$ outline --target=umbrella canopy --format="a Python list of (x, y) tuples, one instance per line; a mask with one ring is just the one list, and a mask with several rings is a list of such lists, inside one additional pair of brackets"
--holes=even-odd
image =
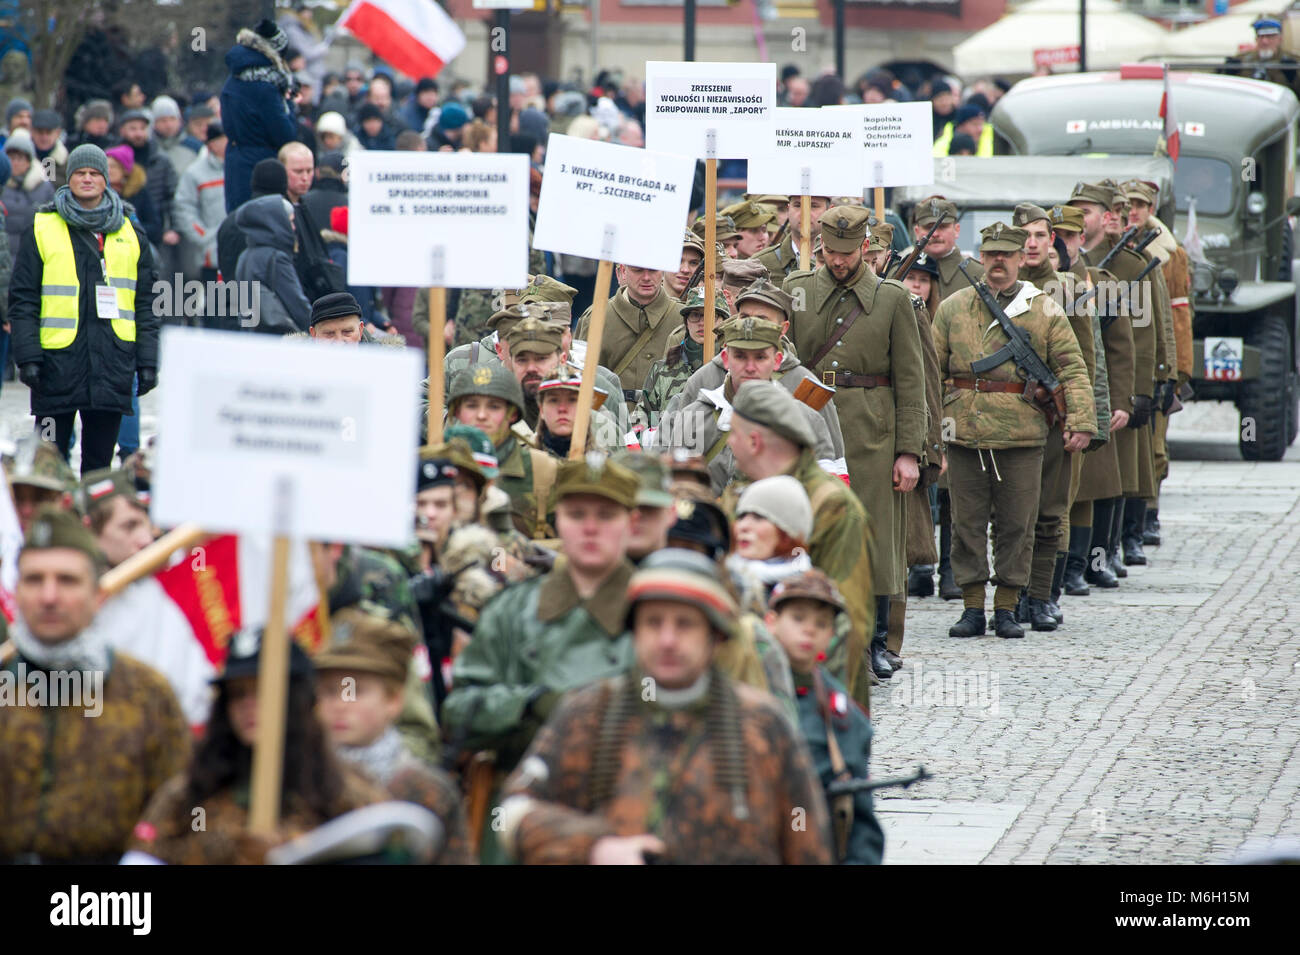
[[(968, 38), (953, 49), (956, 72), (966, 78), (987, 74), (1026, 75), (1035, 71), (1034, 51), (1074, 46), (1079, 44), (1079, 0), (1033, 0)], [(1090, 70), (1112, 68), (1164, 50), (1168, 39), (1167, 31), (1150, 20), (1130, 12), (1113, 0), (1087, 0), (1087, 65)]]

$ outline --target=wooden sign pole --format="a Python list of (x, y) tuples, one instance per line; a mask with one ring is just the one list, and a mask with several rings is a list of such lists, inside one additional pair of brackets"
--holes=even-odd
[(443, 425), (445, 390), (444, 368), (446, 311), (445, 258), (444, 246), (435, 246), (433, 253), (433, 282), (429, 290), (428, 385), (428, 412), (426, 434), (426, 444), (431, 446), (443, 443)]
[(132, 583), (161, 569), (175, 551), (192, 547), (204, 540), (209, 536), (202, 528), (195, 524), (184, 524), (178, 526), (101, 576), (98, 591), (103, 598), (110, 597), (120, 592)]
[(811, 167), (803, 167), (801, 171), (801, 194), (800, 199), (801, 221), (801, 228), (799, 252), (799, 269), (805, 271), (811, 269), (811, 198), (810, 194), (811, 184)]
[(596, 280), (597, 293), (593, 302), (587, 336), (586, 350), (573, 432), (570, 443), (569, 460), (578, 460), (585, 454), (594, 397), (594, 387), (600, 352), (602, 346), (606, 308), (609, 297), (600, 291), (608, 288), (611, 279), (614, 226), (608, 225), (605, 231), (602, 256), (599, 262)]
[(717, 269), (716, 252), (717, 157), (716, 152), (716, 131), (710, 128), (706, 133), (705, 186), (704, 287), (704, 323), (703, 363), (710, 363), (715, 355), (714, 306), (716, 292), (715, 283)]
[(874, 193), (874, 210), (877, 223), (882, 225), (886, 222), (885, 215), (884, 187), (876, 186), (873, 191)]

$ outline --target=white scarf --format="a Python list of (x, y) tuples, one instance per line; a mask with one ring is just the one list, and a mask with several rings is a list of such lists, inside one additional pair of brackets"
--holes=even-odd
[(359, 746), (336, 746), (336, 752), (346, 763), (358, 769), (382, 785), (386, 785), (399, 767), (406, 751), (400, 735), (396, 728), (390, 726), (380, 737), (370, 744)]
[(109, 647), (107, 641), (94, 622), (75, 637), (58, 643), (47, 643), (34, 636), (20, 616), (10, 627), (10, 634), (21, 656), (29, 663), (39, 668), (52, 671), (66, 671), (107, 672), (109, 661)]

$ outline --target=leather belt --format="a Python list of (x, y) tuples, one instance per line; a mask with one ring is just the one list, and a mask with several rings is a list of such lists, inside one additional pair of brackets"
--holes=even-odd
[(890, 378), (886, 375), (865, 375), (831, 371), (823, 371), (821, 378), (822, 384), (828, 387), (873, 388), (891, 385)]
[(953, 378), (950, 383), (956, 388), (974, 390), (980, 392), (999, 392), (1023, 394), (1025, 389), (1024, 382), (997, 381), (982, 379), (965, 379)]

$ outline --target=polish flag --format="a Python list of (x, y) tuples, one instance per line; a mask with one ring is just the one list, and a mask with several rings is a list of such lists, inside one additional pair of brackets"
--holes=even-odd
[(338, 26), (347, 30), (378, 56), (406, 75), (415, 78), (433, 77), (449, 62), (461, 53), (467, 44), (462, 31), (435, 0), (353, 0), (338, 21)]
[(1164, 66), (1164, 86), (1159, 113), (1164, 122), (1165, 151), (1175, 165), (1180, 151), (1180, 135), (1177, 123), (1172, 113), (1171, 92), (1168, 65)]

